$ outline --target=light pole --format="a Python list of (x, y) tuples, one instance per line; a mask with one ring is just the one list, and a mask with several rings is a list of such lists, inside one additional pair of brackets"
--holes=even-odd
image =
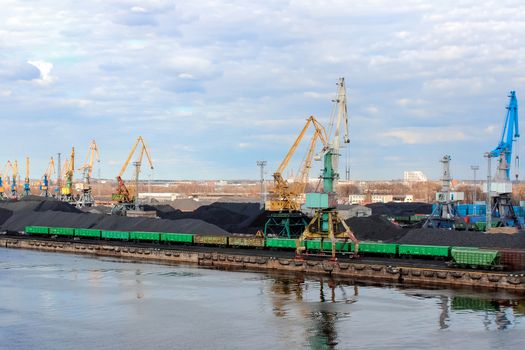
[(473, 214), (476, 215), (476, 206), (475, 206), (477, 194), (476, 173), (479, 169), (479, 166), (477, 165), (471, 165), (470, 167), (473, 172), (473, 184), (474, 182), (473, 189), (473, 210), (474, 210)]
[(484, 156), (487, 158), (487, 188), (486, 209), (486, 232), (488, 232), (491, 227), (491, 222), (492, 216), (491, 218), (492, 213), (491, 208), (492, 204), (491, 197), (491, 154), (486, 152)]
[(256, 165), (260, 167), (260, 173), (261, 197), (260, 208), (263, 209), (265, 205), (266, 199), (266, 193), (264, 183), (264, 167), (266, 166), (267, 162), (268, 161), (262, 160), (255, 162), (258, 164)]

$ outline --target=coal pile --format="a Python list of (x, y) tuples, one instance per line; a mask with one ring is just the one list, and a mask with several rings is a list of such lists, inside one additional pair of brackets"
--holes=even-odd
[(245, 232), (252, 224), (261, 213), (258, 203), (238, 203), (216, 202), (208, 205), (203, 205), (191, 212), (184, 212), (174, 208), (169, 205), (151, 205), (145, 206), (145, 210), (157, 210), (157, 215), (161, 218), (175, 220), (190, 219), (203, 221), (217, 226), (229, 232), (234, 233)]
[(467, 231), (460, 231), (436, 229), (415, 229), (407, 232), (398, 242), (405, 244), (433, 245), (452, 246), (480, 247), (487, 248), (508, 248), (525, 249), (525, 232), (521, 232), (514, 234), (502, 234)]
[(355, 217), (347, 219), (346, 222), (358, 240), (364, 240), (379, 241), (392, 242), (396, 241), (406, 233), (403, 229), (389, 221), (386, 217), (378, 215), (374, 215), (367, 217)]
[(93, 213), (86, 213), (79, 210), (70, 204), (52, 199), (45, 199), (41, 197), (27, 197), (23, 200), (17, 201), (6, 201), (0, 202), (0, 219), (1, 229), (10, 232), (24, 231), (25, 226), (33, 225), (57, 227), (88, 228), (93, 228), (110, 230), (133, 231), (176, 232), (223, 235), (229, 233), (225, 230), (199, 219), (185, 219), (175, 220), (144, 218), (132, 218)]
[(0, 225), (7, 221), (13, 214), (13, 212), (9, 210), (1, 208), (0, 209)]
[(372, 209), (372, 214), (375, 215), (400, 216), (408, 216), (418, 214), (432, 214), (432, 204), (416, 202), (410, 203), (404, 203), (390, 202), (388, 203), (374, 203), (366, 205), (367, 207)]
[(81, 213), (81, 211), (75, 207), (65, 202), (59, 201), (53, 198), (49, 197), (48, 198), (35, 196), (28, 196), (18, 200), (5, 200), (0, 202), (0, 207), (14, 212), (21, 211), (55, 211), (77, 213)]

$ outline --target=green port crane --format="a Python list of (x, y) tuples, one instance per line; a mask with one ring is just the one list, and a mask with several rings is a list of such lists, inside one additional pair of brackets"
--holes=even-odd
[[(306, 193), (306, 206), (315, 211), (314, 217), (306, 227), (302, 235), (297, 241), (297, 248), (296, 250), (297, 258), (302, 258), (306, 248), (302, 246), (303, 240), (316, 239), (321, 239), (321, 247), (323, 247), (323, 242), (326, 238), (332, 242), (332, 259), (336, 260), (336, 240), (340, 239), (351, 240), (354, 244), (354, 254), (357, 255), (359, 243), (355, 236), (344, 220), (339, 215), (337, 209), (337, 199), (335, 191), (336, 183), (339, 177), (338, 170), (339, 152), (341, 145), (341, 141), (346, 144), (350, 142), (348, 135), (348, 118), (346, 98), (346, 91), (344, 78), (340, 78), (337, 84), (338, 88), (336, 97), (333, 101), (335, 105), (330, 120), (330, 125), (328, 135), (330, 135), (329, 141), (323, 152), (324, 164), (321, 177), (323, 184), (323, 188), (321, 192)], [(344, 134), (341, 140), (341, 128), (344, 122)]]

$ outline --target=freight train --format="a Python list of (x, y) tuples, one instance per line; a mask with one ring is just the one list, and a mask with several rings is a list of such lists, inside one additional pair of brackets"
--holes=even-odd
[[(103, 240), (146, 242), (168, 245), (173, 244), (201, 245), (243, 248), (275, 249), (292, 251), (296, 249), (296, 240), (287, 238), (266, 238), (243, 235), (205, 235), (185, 233), (131, 231), (116, 231), (93, 229), (38, 226), (26, 226), (24, 234), (35, 236), (47, 236)], [(393, 258), (412, 258), (441, 260), (452, 266), (464, 268), (483, 269), (505, 269), (515, 271), (525, 271), (525, 250), (501, 249), (485, 249), (473, 247), (463, 247), (401, 244), (395, 243), (363, 241), (359, 243), (359, 256), (379, 256)], [(331, 242), (324, 240), (321, 247), (321, 240), (307, 240), (302, 243), (308, 252), (314, 252), (331, 251)], [(335, 250), (342, 255), (351, 255), (354, 250), (354, 243), (350, 241), (337, 241)]]

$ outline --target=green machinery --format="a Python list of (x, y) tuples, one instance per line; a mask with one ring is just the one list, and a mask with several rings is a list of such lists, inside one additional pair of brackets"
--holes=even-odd
[(337, 171), (338, 166), (340, 143), (340, 134), (341, 124), (345, 122), (345, 133), (342, 140), (345, 144), (349, 143), (348, 132), (348, 118), (346, 100), (346, 92), (344, 78), (339, 78), (337, 96), (334, 101), (336, 104), (334, 111), (331, 117), (329, 133), (331, 137), (329, 142), (323, 150), (324, 154), (324, 165), (321, 178), (323, 182), (323, 188), (322, 192), (306, 193), (306, 206), (315, 212), (314, 216), (297, 242), (296, 249), (297, 257), (301, 258), (306, 249), (302, 244), (304, 240), (321, 239), (321, 248), (323, 245), (323, 241), (327, 239), (331, 241), (332, 260), (337, 258), (335, 257), (337, 240), (343, 239), (346, 241), (351, 240), (354, 244), (354, 253), (357, 254), (359, 247), (359, 243), (345, 221), (340, 217), (336, 208), (337, 204), (337, 199), (335, 191), (335, 185), (339, 175)]

